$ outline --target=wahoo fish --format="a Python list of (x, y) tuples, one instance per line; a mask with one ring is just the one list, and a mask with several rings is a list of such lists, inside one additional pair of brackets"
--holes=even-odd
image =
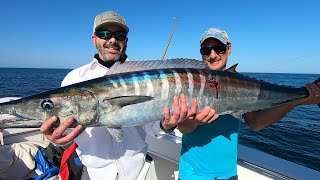
[[(265, 109), (298, 98), (302, 98), (308, 96), (308, 92), (305, 87), (297, 88), (273, 84), (245, 76), (236, 72), (234, 66), (225, 71), (216, 71), (207, 69), (201, 61), (180, 59), (172, 61), (162, 61), (128, 62), (131, 69), (127, 70), (120, 70), (115, 69), (113, 74), (55, 89), (20, 99), (0, 104), (0, 114), (9, 114), (17, 117), (13, 120), (8, 119), (0, 120), (0, 128), (13, 128), (40, 127), (46, 119), (54, 115), (58, 116), (60, 121), (56, 124), (57, 126), (71, 116), (75, 118), (74, 126), (80, 124), (87, 126), (103, 126), (118, 129), (122, 127), (139, 125), (163, 119), (163, 110), (165, 106), (173, 104), (173, 97), (183, 93), (186, 95), (188, 103), (190, 106), (192, 98), (196, 98), (198, 103), (198, 110), (208, 105), (214, 108), (218, 114), (229, 114), (236, 115), (261, 109)], [(174, 107), (170, 107), (172, 112)]]

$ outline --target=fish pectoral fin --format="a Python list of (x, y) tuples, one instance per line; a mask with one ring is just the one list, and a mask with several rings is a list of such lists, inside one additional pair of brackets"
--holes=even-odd
[(113, 97), (108, 99), (104, 99), (103, 102), (107, 101), (110, 105), (119, 107), (121, 108), (128, 105), (136, 104), (152, 100), (154, 98), (150, 96), (119, 96), (117, 97)]
[(121, 128), (107, 128), (108, 131), (114, 139), (118, 142), (123, 142), (123, 134)]

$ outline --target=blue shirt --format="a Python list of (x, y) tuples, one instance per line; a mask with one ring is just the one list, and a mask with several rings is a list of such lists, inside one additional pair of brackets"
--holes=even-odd
[(179, 178), (183, 180), (190, 179), (225, 179), (237, 175), (237, 156), (238, 134), (240, 126), (240, 121), (231, 115), (220, 115), (218, 119), (209, 124), (201, 125), (196, 128), (192, 133), (183, 134), (182, 139), (182, 147), (179, 165)]

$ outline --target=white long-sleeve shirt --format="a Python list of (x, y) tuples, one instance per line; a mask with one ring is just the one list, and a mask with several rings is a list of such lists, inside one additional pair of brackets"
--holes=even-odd
[[(145, 141), (146, 133), (157, 137), (161, 137), (161, 132), (159, 125), (159, 121), (142, 126), (124, 127), (122, 128), (123, 134), (123, 142), (118, 142), (113, 138), (105, 127), (89, 127), (74, 140), (78, 146), (76, 151), (83, 165), (86, 166), (90, 179), (115, 179), (118, 172), (120, 180), (135, 180), (144, 166), (148, 146)], [(103, 76), (106, 74), (109, 69), (99, 63), (97, 59), (93, 59), (90, 63), (74, 70), (67, 74), (62, 83), (61, 86), (65, 86)]]

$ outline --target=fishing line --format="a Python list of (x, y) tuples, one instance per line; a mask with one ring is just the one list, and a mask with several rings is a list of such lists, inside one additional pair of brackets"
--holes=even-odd
[(257, 70), (269, 70), (273, 69), (272, 70), (276, 68), (282, 67), (284, 67), (280, 65), (284, 65), (288, 63), (288, 61), (293, 62), (300, 60), (304, 61), (309, 56), (300, 56), (295, 58), (290, 58), (284, 59), (280, 61), (277, 61), (278, 63), (263, 65), (256, 67)]

